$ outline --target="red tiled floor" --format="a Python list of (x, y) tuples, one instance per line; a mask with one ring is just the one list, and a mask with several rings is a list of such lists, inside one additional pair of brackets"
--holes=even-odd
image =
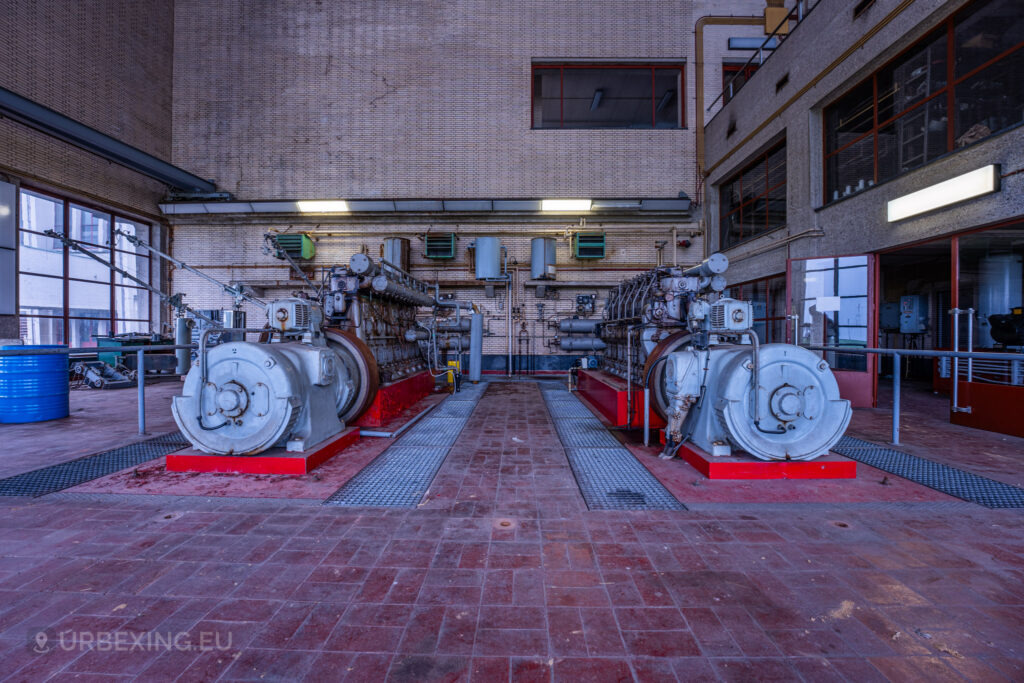
[[(884, 488), (866, 477), (857, 495), (799, 505), (791, 502), (806, 483), (765, 482), (777, 488), (678, 486), (694, 509), (678, 512), (596, 512), (587, 510), (535, 385), (492, 384), (416, 510), (330, 508), (270, 499), (51, 496), (36, 500), (0, 499), (0, 657), (13, 680), (121, 675), (146, 680), (231, 680), (472, 681), (923, 680), (1021, 680), (1024, 675), (1024, 522), (1019, 511), (995, 511), (916, 493), (900, 483)], [(129, 653), (91, 649), (33, 654), (26, 640), (39, 629), (85, 633), (182, 633), (231, 640), (228, 648), (155, 648)], [(681, 471), (683, 463), (654, 461)]]

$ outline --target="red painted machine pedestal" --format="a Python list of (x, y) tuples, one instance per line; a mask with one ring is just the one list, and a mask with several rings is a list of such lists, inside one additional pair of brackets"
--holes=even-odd
[(748, 455), (715, 457), (692, 445), (684, 445), (678, 450), (679, 457), (688, 463), (709, 479), (856, 479), (856, 462), (835, 454), (830, 454), (810, 461), (763, 461)]
[(428, 371), (420, 373), (387, 385), (383, 385), (379, 388), (375, 398), (365, 413), (352, 424), (361, 427), (382, 427), (386, 425), (394, 418), (434, 390), (434, 379)]
[[(644, 399), (642, 387), (632, 385), (633, 419), (629, 424), (628, 385), (627, 381), (603, 371), (581, 369), (578, 373), (577, 387), (579, 393), (615, 427), (625, 427), (642, 428), (644, 423), (643, 417)], [(667, 423), (650, 407), (649, 425), (651, 429), (660, 429)]]
[(257, 474), (280, 474), (299, 475), (309, 473), (360, 439), (359, 428), (349, 427), (338, 434), (303, 452), (289, 452), (282, 448), (274, 448), (257, 455), (243, 456), (214, 455), (191, 449), (186, 449), (169, 454), (166, 459), (167, 471), (184, 472), (211, 472)]

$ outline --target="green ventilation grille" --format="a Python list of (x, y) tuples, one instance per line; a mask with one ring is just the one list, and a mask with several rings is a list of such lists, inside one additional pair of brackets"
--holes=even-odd
[[(314, 258), (315, 254), (315, 245), (312, 239), (306, 234), (280, 234), (275, 237), (278, 251), (287, 253), (292, 259), (299, 260), (310, 260)], [(283, 258), (281, 255), (277, 258)]]
[(451, 259), (455, 257), (455, 233), (434, 233), (425, 235), (425, 257), (431, 259)]
[(606, 244), (605, 233), (601, 232), (578, 232), (573, 234), (572, 241), (574, 257), (578, 259), (597, 259), (604, 258), (606, 254)]

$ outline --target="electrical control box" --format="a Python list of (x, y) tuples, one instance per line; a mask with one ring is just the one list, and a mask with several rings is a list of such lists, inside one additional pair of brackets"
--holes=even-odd
[(881, 330), (887, 332), (895, 332), (899, 331), (900, 325), (900, 304), (897, 302), (884, 302), (881, 307), (879, 314), (879, 325)]
[(926, 297), (918, 295), (906, 295), (900, 297), (899, 330), (901, 334), (918, 334), (926, 331), (928, 318)]

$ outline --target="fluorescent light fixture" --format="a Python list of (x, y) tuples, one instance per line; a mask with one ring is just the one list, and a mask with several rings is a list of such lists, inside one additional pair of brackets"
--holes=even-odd
[(541, 210), (544, 212), (587, 212), (591, 210), (592, 201), (589, 199), (543, 199), (541, 203)]
[(887, 207), (888, 221), (893, 222), (999, 190), (999, 165), (989, 165), (890, 201)]
[(297, 201), (296, 205), (300, 213), (347, 213), (349, 209), (347, 202), (343, 200), (307, 200), (305, 201)]

